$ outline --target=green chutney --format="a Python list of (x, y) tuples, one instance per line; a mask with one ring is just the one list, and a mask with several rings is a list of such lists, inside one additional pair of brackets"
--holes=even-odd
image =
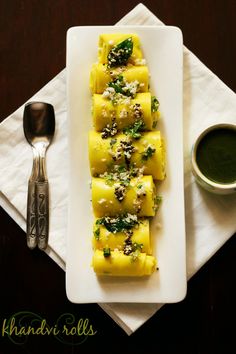
[(203, 175), (214, 182), (222, 184), (227, 184), (236, 182), (236, 130), (225, 128), (217, 128), (210, 131), (202, 138), (197, 147), (196, 154), (196, 161), (199, 168)]

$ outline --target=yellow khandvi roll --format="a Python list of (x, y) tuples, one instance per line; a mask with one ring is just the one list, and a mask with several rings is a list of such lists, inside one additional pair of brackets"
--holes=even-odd
[(96, 131), (101, 131), (108, 127), (111, 128), (115, 122), (117, 130), (122, 130), (127, 127), (133, 124), (138, 120), (142, 120), (144, 124), (144, 130), (152, 130), (153, 123), (156, 119), (157, 112), (152, 113), (151, 106), (151, 95), (150, 91), (145, 93), (138, 93), (134, 99), (128, 97), (120, 99), (116, 102), (114, 102), (111, 100), (103, 97), (103, 95), (97, 94), (93, 94), (92, 110), (94, 127)]
[(133, 47), (132, 53), (129, 59), (129, 62), (133, 63), (134, 65), (138, 65), (140, 61), (143, 57), (141, 49), (140, 41), (139, 37), (135, 34), (111, 33), (109, 34), (102, 34), (99, 36), (99, 40), (98, 47), (99, 45), (98, 54), (98, 58), (99, 62), (103, 64), (108, 62), (107, 58), (109, 53), (112, 49), (113, 48), (118, 45), (122, 42), (132, 37)]
[(94, 213), (96, 217), (109, 216), (115, 216), (118, 214), (130, 213), (131, 214), (138, 214), (139, 217), (148, 216), (155, 216), (155, 203), (156, 191), (152, 176), (142, 176), (144, 177), (133, 178), (129, 182), (127, 178), (122, 181), (115, 181), (92, 177), (92, 204)]
[(134, 82), (138, 81), (138, 92), (147, 92), (149, 83), (149, 74), (147, 66), (135, 66), (131, 65), (117, 68), (107, 68), (107, 66), (100, 63), (94, 63), (91, 70), (90, 77), (90, 88), (92, 93), (102, 94), (107, 87), (108, 83), (114, 80), (117, 76), (122, 75), (123, 79), (128, 83)]
[[(111, 218), (107, 217), (102, 219), (108, 219), (108, 223), (110, 220), (110, 228), (106, 229), (106, 222), (102, 224), (103, 220), (101, 219), (97, 219), (94, 224), (93, 231), (94, 236), (92, 240), (93, 248), (102, 250), (107, 247), (112, 250), (117, 249), (122, 250), (124, 247), (125, 241), (127, 238), (128, 232), (112, 232), (108, 230), (112, 230), (112, 226), (117, 222), (121, 223), (120, 222), (119, 218)], [(135, 226), (127, 231), (132, 231), (130, 239), (132, 243), (136, 243), (142, 245), (142, 252), (149, 254), (151, 254), (151, 246), (150, 237), (149, 220), (147, 219), (138, 219), (138, 223), (134, 225)], [(113, 226), (114, 231), (117, 229)]]
[(89, 131), (89, 157), (91, 173), (93, 176), (102, 174), (106, 171), (112, 171), (115, 165), (125, 165), (128, 167), (129, 163), (137, 168), (142, 168), (143, 175), (152, 175), (154, 179), (163, 180), (165, 177), (165, 152), (164, 143), (160, 131), (144, 132), (139, 139), (132, 139), (129, 135), (119, 134), (111, 138), (103, 139), (100, 132), (93, 131)]
[(137, 258), (134, 259), (132, 255), (126, 255), (119, 251), (112, 251), (108, 257), (105, 257), (103, 251), (97, 249), (94, 253), (92, 261), (92, 265), (96, 274), (99, 275), (125, 276), (146, 276), (150, 275), (155, 271), (157, 264), (155, 257), (148, 255), (145, 253), (140, 253)]

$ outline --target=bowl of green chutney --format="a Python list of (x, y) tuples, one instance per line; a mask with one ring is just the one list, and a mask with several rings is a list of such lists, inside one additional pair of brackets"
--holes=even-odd
[(192, 168), (192, 172), (196, 180), (202, 187), (211, 192), (218, 194), (228, 194), (236, 192), (236, 124), (226, 123), (222, 123), (213, 125), (204, 130), (198, 137), (192, 148), (191, 156)]

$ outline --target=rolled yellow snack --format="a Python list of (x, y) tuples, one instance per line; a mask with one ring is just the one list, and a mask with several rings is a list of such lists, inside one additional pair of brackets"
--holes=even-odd
[(152, 130), (153, 123), (156, 119), (156, 112), (154, 113), (151, 112), (151, 95), (150, 91), (145, 93), (138, 93), (134, 99), (132, 99), (129, 97), (124, 98), (124, 100), (120, 100), (117, 104), (113, 104), (111, 100), (103, 97), (103, 95), (97, 94), (93, 95), (92, 107), (93, 121), (94, 127), (96, 131), (101, 131), (108, 125), (111, 127), (114, 122), (117, 124), (117, 129), (122, 130), (132, 124), (136, 121), (140, 119), (143, 121), (145, 130)]
[[(117, 232), (115, 233), (108, 231), (104, 225), (98, 225), (95, 220), (93, 229), (94, 233), (94, 237), (92, 239), (93, 248), (102, 250), (107, 247), (112, 250), (117, 249), (122, 250), (124, 246), (124, 242), (128, 235), (123, 232)], [(150, 231), (149, 226), (149, 219), (140, 219), (139, 223), (132, 228), (133, 233), (131, 237), (132, 243), (142, 244), (142, 252), (149, 254), (151, 253)]]
[(115, 216), (118, 214), (130, 213), (131, 214), (138, 214), (139, 217), (148, 216), (155, 216), (155, 201), (156, 191), (152, 176), (144, 176), (137, 178), (133, 178), (127, 187), (122, 186), (120, 182), (117, 181), (113, 182), (108, 182), (102, 178), (92, 178), (92, 204), (94, 213), (96, 217), (109, 216)]
[(152, 274), (156, 269), (157, 263), (156, 258), (145, 253), (140, 253), (138, 257), (134, 260), (131, 255), (126, 255), (119, 251), (111, 251), (111, 255), (105, 258), (102, 250), (96, 250), (93, 255), (92, 264), (94, 270), (97, 275), (127, 276), (147, 276)]
[(139, 60), (143, 58), (139, 37), (135, 34), (112, 33), (111, 33), (109, 34), (102, 34), (99, 36), (99, 40), (98, 59), (101, 64), (107, 63), (107, 58), (109, 53), (112, 48), (125, 40), (129, 38), (132, 38), (133, 44), (133, 51), (129, 61), (130, 62), (134, 64), (136, 63), (137, 65), (137, 60)]
[(94, 63), (91, 70), (90, 77), (90, 88), (92, 93), (102, 94), (107, 87), (108, 83), (114, 80), (118, 75), (122, 75), (125, 81), (129, 83), (136, 81), (140, 82), (139, 83), (139, 87), (138, 92), (147, 92), (148, 90), (149, 78), (149, 74), (147, 66), (135, 66), (131, 65), (123, 67), (115, 68), (107, 68), (107, 66), (100, 63)]
[[(143, 168), (143, 175), (152, 175), (154, 179), (161, 180), (165, 179), (165, 152), (164, 143), (160, 131), (143, 132), (140, 139), (132, 139), (128, 136), (124, 134), (118, 134), (112, 138), (103, 139), (100, 132), (93, 131), (89, 131), (89, 159), (91, 172), (92, 176), (102, 174), (106, 171), (111, 171), (114, 165), (127, 165), (127, 161), (132, 165), (138, 168)], [(134, 149), (129, 160), (127, 160), (127, 145), (123, 144), (127, 142)], [(148, 157), (148, 151), (151, 152)]]

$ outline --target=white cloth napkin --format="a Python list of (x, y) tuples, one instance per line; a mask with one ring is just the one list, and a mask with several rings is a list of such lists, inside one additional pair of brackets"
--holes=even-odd
[[(190, 154), (191, 146), (197, 136), (204, 128), (213, 123), (224, 122), (236, 123), (236, 95), (215, 75), (188, 50), (184, 47), (184, 147), (185, 169), (185, 196), (187, 248), (187, 273), (189, 278), (232, 236), (236, 229), (236, 195), (218, 196), (209, 194), (197, 186), (190, 171)], [(47, 153), (47, 168), (50, 185), (51, 200), (50, 201), (51, 211), (49, 246), (47, 254), (65, 270), (66, 252), (67, 187), (66, 183), (68, 170), (66, 124), (66, 70), (64, 70), (51, 81), (29, 100), (41, 100), (53, 104), (56, 112), (56, 129), (54, 141)], [(22, 126), (23, 105), (0, 125), (0, 187), (0, 204), (17, 223), (25, 230), (26, 219), (27, 182), (30, 174), (32, 163), (31, 149), (24, 137)], [(143, 324), (160, 308), (163, 304), (130, 304), (117, 303), (113, 304), (99, 304), (129, 335)], [(142, 4), (139, 4), (118, 23), (124, 25), (164, 25), (161, 21)]]

